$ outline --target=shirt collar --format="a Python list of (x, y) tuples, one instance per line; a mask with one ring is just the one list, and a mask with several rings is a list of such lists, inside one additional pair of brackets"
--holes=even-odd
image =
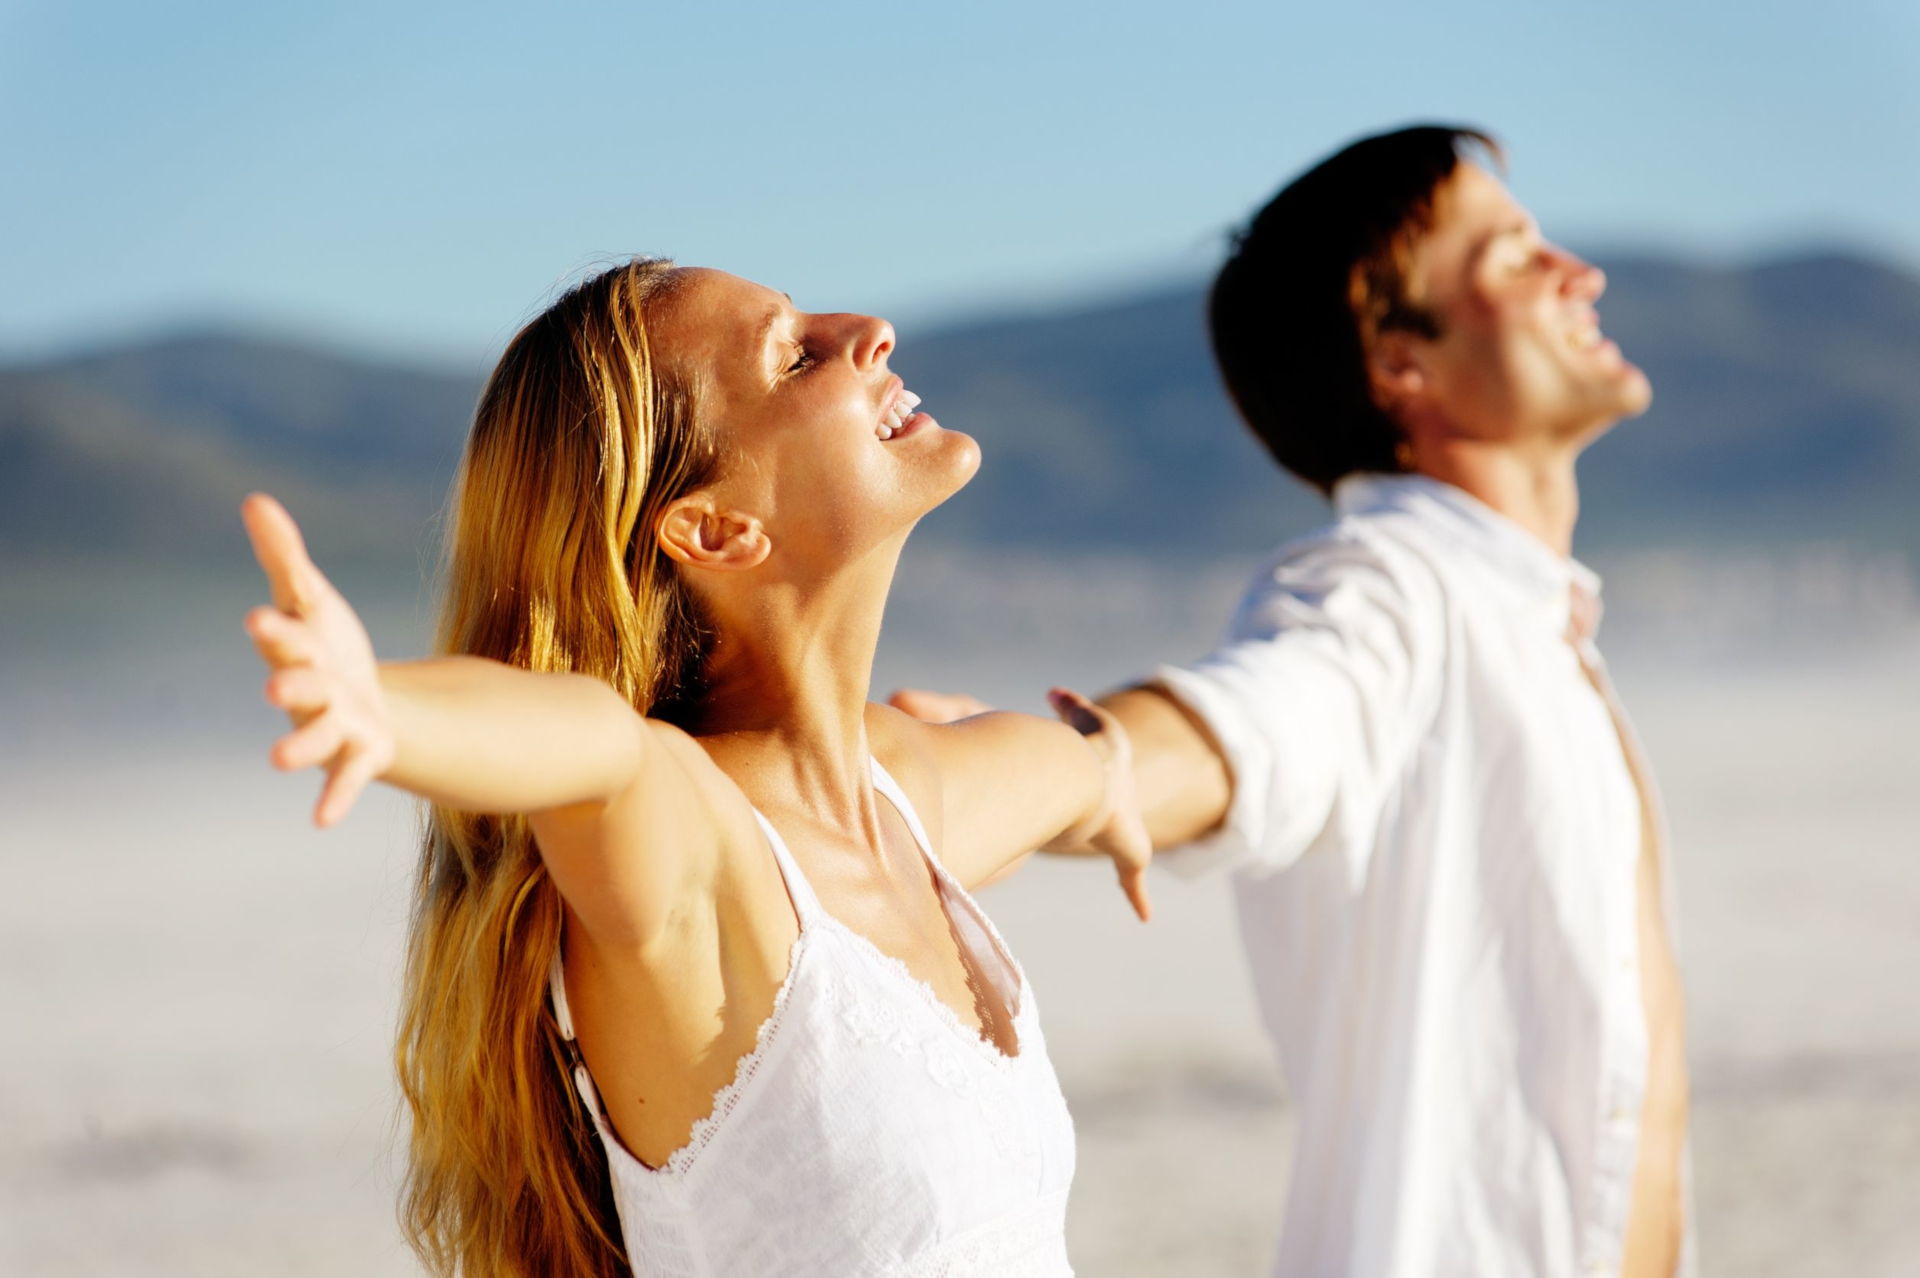
[(1537, 607), (1542, 620), (1558, 633), (1568, 628), (1573, 592), (1583, 593), (1592, 601), (1590, 634), (1598, 622), (1601, 582), (1599, 575), (1576, 559), (1560, 555), (1523, 527), (1456, 486), (1419, 474), (1368, 473), (1352, 473), (1337, 482), (1332, 496), (1338, 516), (1402, 512), (1414, 518), (1435, 535), (1484, 564), (1532, 610)]

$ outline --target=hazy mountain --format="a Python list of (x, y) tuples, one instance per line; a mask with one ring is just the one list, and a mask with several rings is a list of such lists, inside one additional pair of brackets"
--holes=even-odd
[[(1594, 448), (1584, 466), (1583, 551), (1662, 543), (1749, 546), (1826, 540), (1920, 554), (1920, 278), (1862, 257), (1820, 253), (1727, 270), (1645, 257), (1608, 261), (1612, 284), (1601, 308), (1607, 330), (1654, 379), (1656, 407)], [(202, 333), (0, 370), (0, 553), (68, 549), (225, 560), (237, 550), (234, 504), (253, 485), (283, 493), (331, 554), (415, 556), (429, 540), (478, 387), (474, 376), (382, 365), (288, 343)], [(1214, 381), (1196, 284), (1036, 318), (984, 319), (906, 340), (894, 363), (942, 421), (979, 437), (988, 460), (973, 488), (928, 520), (926, 537), (956, 545), (1104, 546), (1155, 552), (1246, 551), (1318, 521), (1319, 499), (1280, 475), (1233, 417)]]
[(411, 553), (443, 501), (478, 387), (475, 378), (374, 363), (299, 345), (224, 334), (192, 334), (35, 365), (0, 368), (0, 550), (70, 549), (196, 557), (235, 550), (238, 498), (254, 486), (282, 494), (329, 549), (358, 556)]
[[(1583, 464), (1583, 549), (1613, 549), (1670, 541), (1740, 544), (1828, 540), (1920, 551), (1920, 279), (1884, 264), (1827, 253), (1730, 270), (1645, 258), (1609, 261), (1610, 289), (1600, 305), (1605, 328), (1654, 381), (1655, 407), (1596, 445)], [(1281, 475), (1233, 416), (1217, 384), (1204, 341), (1201, 291), (1195, 287), (1050, 318), (971, 326), (904, 347), (897, 363), (943, 420), (977, 432), (989, 460), (970, 497), (935, 516), (934, 527), (973, 541), (1107, 542), (1203, 548), (1267, 540), (1318, 521), (1324, 509), (1316, 495)]]

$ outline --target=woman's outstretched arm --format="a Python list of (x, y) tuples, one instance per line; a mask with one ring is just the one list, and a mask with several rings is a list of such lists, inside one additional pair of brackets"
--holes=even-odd
[(273, 499), (256, 494), (243, 505), (243, 516), (274, 601), (248, 614), (247, 629), (271, 669), (265, 697), (290, 715), (296, 727), (272, 746), (271, 761), (284, 771), (319, 766), (327, 775), (313, 818), (321, 827), (338, 823), (371, 781), (380, 780), (448, 807), (480, 814), (526, 813), (558, 887), (595, 934), (646, 932), (671, 904), (688, 871), (712, 864), (720, 842), (714, 802), (717, 772), (685, 734), (643, 718), (608, 685), (584, 675), (535, 673), (478, 657), (452, 657), (401, 663), (378, 663), (360, 618), (309, 558), (293, 518)]
[(1011, 712), (989, 712), (948, 724), (913, 723), (939, 774), (944, 862), (969, 886), (1002, 878), (1036, 849), (1102, 854), (1113, 859), (1123, 891), (1143, 921), (1151, 914), (1143, 874), (1152, 853), (1135, 794), (1130, 747), (1126, 729), (1113, 716), (1075, 692), (1055, 688), (1048, 698), (1064, 723)]
[[(1155, 851), (1182, 846), (1219, 828), (1232, 798), (1233, 779), (1222, 750), (1194, 714), (1161, 689), (1150, 685), (1136, 685), (1105, 694), (1096, 703), (1124, 726), (1130, 743), (1135, 791), (1146, 828)], [(951, 723), (992, 712), (993, 707), (970, 695), (905, 688), (894, 693), (887, 704), (931, 725)], [(1079, 847), (1051, 845), (1045, 851), (1075, 853), (1093, 850)]]

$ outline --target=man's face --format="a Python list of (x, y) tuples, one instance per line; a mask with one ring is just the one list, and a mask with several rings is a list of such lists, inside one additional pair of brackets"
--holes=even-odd
[(1495, 178), (1477, 165), (1463, 163), (1436, 198), (1433, 228), (1414, 249), (1409, 277), (1411, 299), (1438, 317), (1440, 337), (1411, 340), (1407, 355), (1419, 368), (1418, 388), (1399, 406), (1409, 433), (1437, 431), (1453, 437), (1523, 445), (1585, 442), (1621, 418), (1644, 412), (1652, 397), (1647, 377), (1600, 334), (1595, 304), (1606, 286), (1603, 272), (1543, 239), (1536, 223)]

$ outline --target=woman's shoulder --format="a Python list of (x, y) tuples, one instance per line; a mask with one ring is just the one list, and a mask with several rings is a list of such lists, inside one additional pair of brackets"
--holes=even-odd
[(649, 725), (666, 763), (677, 775), (677, 783), (704, 813), (718, 836), (718, 847), (722, 855), (758, 849), (765, 841), (746, 790), (730, 771), (725, 756), (679, 726), (650, 718)]

